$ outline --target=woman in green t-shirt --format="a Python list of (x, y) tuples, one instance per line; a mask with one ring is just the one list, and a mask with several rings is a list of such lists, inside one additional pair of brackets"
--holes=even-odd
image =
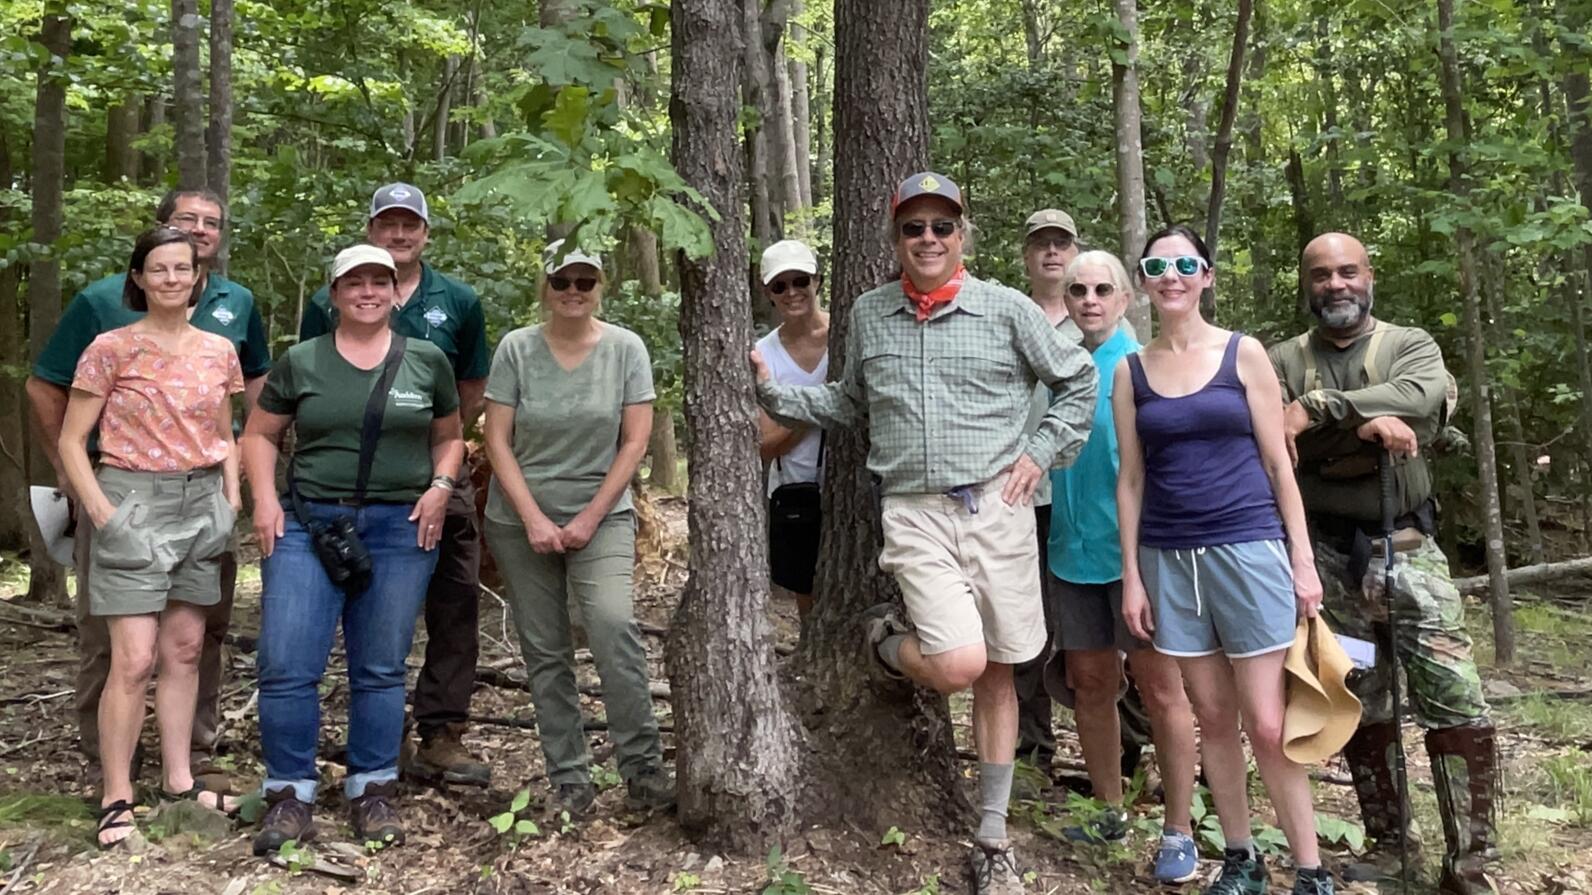
[(578, 603), (602, 685), (609, 730), (632, 808), (671, 808), (674, 781), (661, 767), (661, 748), (648, 685), (648, 663), (631, 607), (635, 524), (629, 484), (647, 447), (654, 396), (649, 355), (637, 334), (597, 319), (604, 279), (599, 258), (558, 242), (548, 247), (544, 278), (537, 284), (545, 322), (508, 333), (496, 349), (485, 394), (484, 441), (494, 474), (486, 510), (486, 539), (503, 574), (524, 656), (555, 805), (576, 817), (586, 812), (595, 800), (574, 669), (566, 594)]

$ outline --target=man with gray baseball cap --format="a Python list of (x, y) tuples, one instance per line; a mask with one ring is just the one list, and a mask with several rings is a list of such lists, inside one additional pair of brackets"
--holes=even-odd
[[(481, 537), (474, 510), (475, 502), (467, 464), (450, 500), (439, 546), (439, 559), (425, 600), (426, 654), (413, 697), (413, 716), (421, 742), (404, 770), (407, 775), (426, 781), (481, 786), (490, 784), (490, 768), (470, 754), (463, 744), (479, 651), (479, 573)], [(392, 314), (393, 330), (407, 337), (429, 341), (443, 350), (454, 368), (464, 429), (467, 433), (480, 414), (490, 362), (482, 305), (472, 288), (435, 270), (420, 259), (429, 239), (430, 212), (424, 192), (412, 184), (397, 182), (379, 187), (371, 198), (367, 223), (367, 242), (389, 251), (397, 267), (398, 303)], [(301, 342), (328, 332), (336, 325), (325, 286), (306, 307), (300, 330)]]

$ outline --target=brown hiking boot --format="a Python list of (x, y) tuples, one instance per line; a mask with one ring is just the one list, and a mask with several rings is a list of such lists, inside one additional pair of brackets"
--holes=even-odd
[(276, 853), (285, 843), (292, 842), (299, 844), (312, 840), (315, 835), (311, 804), (296, 799), (293, 788), (286, 787), (268, 791), (265, 796), (268, 809), (262, 820), (260, 830), (253, 839), (253, 851), (256, 856), (264, 856)]
[(468, 751), (461, 740), (467, 726), (462, 722), (452, 722), (433, 730), (421, 732), (419, 746), (405, 769), (408, 774), (421, 781), (434, 784), (444, 783), (457, 785), (487, 787), (491, 781), (491, 769)]
[(1400, 879), (1402, 853), (1407, 842), (1411, 883), (1421, 883), (1420, 870), (1423, 866), (1421, 841), (1411, 822), (1411, 813), (1407, 802), (1401, 811), (1394, 764), (1398, 733), (1396, 725), (1389, 721), (1362, 725), (1344, 747), (1344, 755), (1352, 776), (1366, 835), (1368, 849), (1355, 861), (1343, 868), (1342, 877), (1349, 882), (1394, 882)]
[(1443, 826), (1446, 846), (1438, 890), (1445, 895), (1490, 895), (1498, 890), (1488, 871), (1499, 859), (1495, 809), (1496, 775), (1495, 730), (1489, 722), (1429, 730), (1426, 739)]
[(673, 809), (676, 804), (676, 790), (674, 777), (658, 766), (644, 768), (627, 782), (627, 793), (626, 806), (633, 810), (664, 811)]
[(368, 785), (361, 796), (350, 801), (350, 819), (356, 841), (367, 846), (374, 844), (384, 847), (400, 846), (404, 840), (404, 831), (397, 811), (393, 804), (398, 798), (398, 784), (396, 780), (385, 783)]

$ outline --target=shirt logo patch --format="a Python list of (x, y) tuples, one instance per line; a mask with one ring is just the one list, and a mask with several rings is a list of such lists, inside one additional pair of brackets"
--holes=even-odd
[(432, 327), (440, 327), (449, 319), (447, 314), (439, 307), (432, 307), (426, 311), (423, 317)]
[(426, 409), (429, 405), (422, 393), (402, 390), (394, 386), (390, 391), (389, 395), (395, 406), (408, 409)]
[(212, 313), (212, 317), (225, 326), (230, 325), (237, 317), (231, 310), (224, 307), (216, 308)]

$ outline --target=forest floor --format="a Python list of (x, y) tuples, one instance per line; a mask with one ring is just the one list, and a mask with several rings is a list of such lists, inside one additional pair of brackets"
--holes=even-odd
[[(136, 848), (100, 853), (93, 848), (88, 762), (77, 752), (71, 702), (75, 657), (71, 628), (56, 613), (13, 605), (15, 560), (0, 561), (0, 895), (42, 892), (215, 893), (443, 893), (826, 893), (929, 893), (967, 891), (965, 830), (814, 828), (769, 856), (719, 856), (694, 845), (670, 816), (629, 816), (604, 732), (590, 733), (601, 794), (594, 819), (573, 825), (538, 811), (546, 786), (535, 730), (511, 726), (531, 715), (512, 626), (499, 599), (483, 596), (482, 665), (492, 670), (476, 692), (470, 745), (494, 767), (494, 787), (488, 790), (409, 788), (402, 809), (410, 840), (402, 848), (366, 853), (350, 844), (336, 761), (346, 722), (347, 689), (339, 650), (322, 689), (325, 708), (321, 753), (326, 772), (318, 811), (321, 839), (275, 863), (251, 856), (248, 827), (211, 826), (192, 814), (140, 818), (144, 841)], [(1469, 616), (1498, 718), (1506, 788), (1502, 811), (1507, 892), (1592, 893), (1592, 634), (1592, 581), (1573, 581), (1518, 597), (1520, 660), (1508, 672), (1493, 669), (1489, 614), (1473, 603)], [(1179, 891), (1157, 888), (1146, 874), (1161, 809), (1146, 796), (1137, 806), (1139, 820), (1128, 846), (1108, 849), (1074, 847), (1053, 837), (1068, 814), (1089, 804), (1067, 791), (1065, 778), (1012, 805), (1014, 838), (1033, 893)], [(258, 627), (258, 568), (249, 564), (240, 578), (234, 631), (245, 639), (229, 652), (230, 680), (224, 693), (226, 761), (239, 781), (253, 786), (261, 777), (248, 635)], [(648, 633), (666, 628), (684, 578), (684, 501), (667, 497), (657, 502), (668, 535), (642, 562), (636, 612)], [(1342, 765), (1319, 767), (1315, 786), (1329, 862), (1342, 863), (1359, 833), (1356, 806)], [(1428, 764), (1413, 726), (1406, 739), (1416, 809), (1434, 860), (1441, 842)], [(534, 834), (498, 833), (488, 820), (506, 811), (520, 789), (529, 789)], [(1059, 774), (1078, 777), (1081, 765), (1066, 710), (1058, 710)], [(799, 635), (792, 605), (774, 605), (779, 642), (792, 646)], [(652, 679), (664, 681), (661, 636), (647, 633)], [(668, 700), (656, 700), (670, 758), (673, 748)], [(955, 700), (960, 739), (968, 746), (966, 702)], [(1285, 892), (1292, 875), (1278, 867), (1273, 891)], [(579, 666), (583, 686), (598, 683), (588, 661)], [(151, 760), (142, 781), (152, 791), (159, 773)], [(589, 718), (601, 718), (600, 700), (585, 696)], [(1258, 818), (1271, 817), (1256, 784)], [(152, 723), (146, 731), (145, 748), (156, 753)], [(1219, 862), (1207, 859), (1201, 869), (1213, 876)], [(418, 669), (423, 631), (410, 664)]]

